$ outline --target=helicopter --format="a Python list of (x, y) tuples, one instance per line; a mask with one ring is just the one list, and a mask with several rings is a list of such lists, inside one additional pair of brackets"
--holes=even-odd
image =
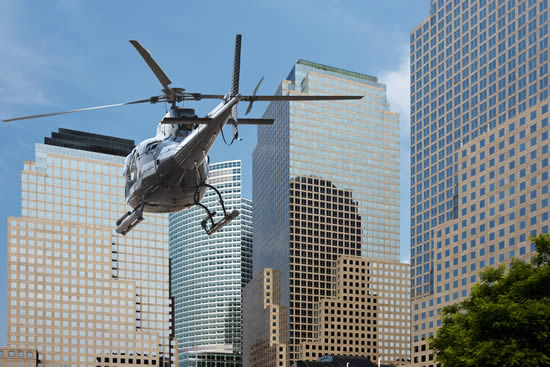
[[(239, 94), (241, 43), (242, 35), (236, 34), (231, 91), (223, 95), (194, 93), (188, 92), (183, 88), (171, 87), (172, 82), (152, 57), (151, 53), (135, 40), (130, 41), (152, 71), (162, 86), (162, 94), (146, 99), (116, 104), (83, 108), (60, 112), (48, 113), (7, 119), (3, 122), (46, 117), (105, 108), (144, 103), (168, 103), (171, 107), (158, 124), (155, 136), (140, 142), (125, 159), (123, 174), (125, 181), (125, 199), (132, 210), (125, 213), (116, 221), (115, 231), (124, 236), (143, 220), (143, 213), (175, 213), (197, 205), (207, 212), (200, 224), (209, 236), (216, 232), (239, 216), (238, 210), (229, 211), (225, 206), (220, 192), (212, 185), (208, 184), (208, 152), (221, 132), (224, 142), (223, 127), (229, 123), (233, 128), (233, 136), (229, 146), (238, 139), (238, 125), (269, 125), (274, 123), (274, 119), (264, 118), (238, 118), (237, 113), (238, 102), (249, 102), (245, 115), (249, 113), (255, 101), (287, 101), (342, 100), (360, 99), (364, 96), (324, 95), (255, 95), (264, 78), (261, 78), (250, 96)], [(199, 101), (205, 99), (218, 99), (222, 101), (204, 117), (197, 117), (194, 109), (177, 106), (185, 101)], [(216, 213), (200, 202), (208, 188), (215, 192), (223, 212), (220, 219), (216, 218)]]

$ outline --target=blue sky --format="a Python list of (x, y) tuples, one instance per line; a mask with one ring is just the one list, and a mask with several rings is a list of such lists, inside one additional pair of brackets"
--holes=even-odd
[[(148, 49), (177, 87), (185, 87), (188, 91), (221, 94), (230, 90), (234, 37), (237, 32), (243, 35), (240, 90), (250, 94), (260, 77), (265, 76), (259, 93), (272, 94), (282, 78), (286, 77), (294, 62), (300, 58), (376, 76), (388, 85), (390, 108), (401, 114), (401, 259), (409, 259), (409, 79), (408, 46), (409, 32), (428, 15), (429, 0), (298, 0), (214, 1), (74, 1), (70, 0), (30, 1), (0, 1), (0, 119), (18, 116), (136, 100), (159, 94), (161, 86), (128, 41), (136, 38)], [(61, 127), (141, 140), (151, 136), (165, 109), (164, 104), (130, 106), (0, 125), (0, 193), (0, 346), (6, 345), (7, 259), (7, 216), (20, 216), (20, 174), (25, 160), (34, 160), (34, 144)], [(210, 154), (212, 161), (240, 158), (243, 162), (243, 191), (251, 199), (251, 155), (256, 142), (255, 127), (243, 127), (240, 134), (244, 140), (227, 149), (219, 140)], [(187, 103), (203, 115), (213, 106), (213, 102)], [(266, 106), (256, 102), (251, 116), (260, 116)]]

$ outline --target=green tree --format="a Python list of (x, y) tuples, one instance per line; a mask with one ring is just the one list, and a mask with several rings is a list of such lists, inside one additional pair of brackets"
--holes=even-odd
[(495, 268), (486, 268), (480, 274), (480, 282), (473, 286), (470, 297), (460, 303), (443, 308), (441, 313), (442, 325), (438, 330), (437, 335), (430, 340), (430, 348), (436, 353), (436, 359), (443, 367), (462, 366), (550, 366), (550, 236), (546, 233), (530, 239), (535, 243), (536, 251), (531, 264), (516, 259), (512, 261), (508, 273), (505, 265)]

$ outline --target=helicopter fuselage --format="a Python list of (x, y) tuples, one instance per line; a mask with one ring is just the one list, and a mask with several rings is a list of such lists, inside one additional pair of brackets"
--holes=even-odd
[[(231, 116), (231, 109), (240, 99), (236, 96), (221, 103), (206, 116), (212, 119), (206, 124), (187, 125), (159, 123), (156, 136), (139, 143), (127, 157), (124, 169), (126, 202), (134, 209), (139, 208), (144, 212), (163, 213), (178, 212), (194, 205), (203, 198), (205, 187), (200, 184), (207, 182), (208, 172), (208, 152)], [(175, 118), (182, 117), (182, 109), (172, 109), (164, 117)]]

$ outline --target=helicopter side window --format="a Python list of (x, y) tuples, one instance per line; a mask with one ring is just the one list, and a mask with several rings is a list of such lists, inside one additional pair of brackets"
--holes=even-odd
[(137, 172), (136, 159), (137, 153), (135, 149), (127, 158), (125, 163), (124, 172), (126, 182), (125, 189), (125, 195), (128, 196), (130, 188), (134, 184), (137, 179)]
[(165, 135), (165, 126), (163, 124), (159, 124), (157, 128), (157, 130), (156, 135), (159, 136)]
[(125, 162), (124, 173), (127, 182), (133, 182), (136, 180), (137, 176), (136, 158), (138, 154), (136, 149), (134, 149), (127, 157)]
[(133, 182), (136, 181), (137, 177), (137, 169), (135, 160), (135, 156), (134, 154), (131, 158), (128, 171), (128, 175), (127, 177), (129, 182)]
[(147, 145), (146, 150), (146, 152), (148, 152), (154, 149), (158, 146), (159, 142), (157, 141), (155, 142), (153, 142)]

